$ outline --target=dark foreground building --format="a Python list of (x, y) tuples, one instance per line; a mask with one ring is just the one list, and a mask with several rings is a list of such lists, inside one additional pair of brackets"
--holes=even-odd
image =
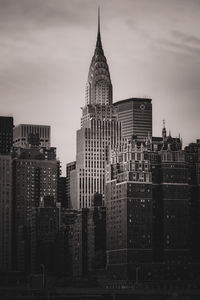
[(113, 279), (121, 278), (122, 279), (134, 279), (138, 265), (152, 262), (153, 255), (152, 250), (153, 223), (152, 225), (153, 215), (152, 184), (152, 178), (150, 162), (145, 156), (145, 149), (142, 144), (138, 147), (134, 141), (126, 141), (121, 144), (117, 150), (111, 153), (111, 160), (107, 170), (106, 191), (107, 226), (107, 270)]
[(12, 159), (11, 155), (13, 140), (13, 117), (0, 116), (0, 271), (10, 270), (12, 265), (11, 260), (12, 238)]
[(78, 210), (75, 221), (72, 228), (71, 241), (68, 242), (72, 245), (71, 251), (72, 263), (72, 273), (75, 278), (80, 278), (89, 277), (95, 274), (95, 277), (98, 273), (98, 270), (105, 269), (106, 263), (106, 208), (103, 206), (102, 195), (98, 194), (95, 194), (92, 200), (92, 206), (89, 210), (88, 208)]
[(15, 152), (15, 157), (13, 161), (13, 211), (14, 215), (13, 232), (13, 257), (14, 269), (19, 271), (34, 272), (38, 272), (41, 268), (38, 262), (38, 245), (37, 241), (38, 237), (37, 233), (39, 229), (37, 228), (38, 224), (38, 211), (40, 216), (42, 212), (46, 210), (46, 208), (41, 209), (41, 198), (52, 197), (54, 204), (56, 203), (57, 195), (57, 181), (59, 170), (59, 164), (57, 160), (47, 160), (44, 154), (40, 152), (40, 148), (35, 145), (26, 149), (21, 149), (19, 153)]
[[(154, 280), (189, 280), (195, 273), (191, 268), (191, 263), (194, 262), (194, 249), (198, 242), (191, 238), (192, 229), (196, 223), (199, 215), (199, 209), (194, 213), (194, 207), (198, 204), (197, 181), (195, 189), (191, 183), (191, 166), (188, 161), (185, 151), (180, 149), (180, 140), (174, 139), (170, 136), (163, 138), (162, 145), (159, 151), (154, 151), (154, 145), (152, 141), (137, 142), (139, 140), (125, 140), (116, 148), (110, 151), (110, 162), (107, 167), (106, 190), (107, 228), (107, 271), (111, 279)], [(196, 159), (196, 165), (195, 174), (198, 174), (197, 167), (198, 164)], [(187, 147), (188, 154), (193, 151)]]
[(13, 142), (13, 117), (0, 116), (0, 154), (10, 154)]
[(10, 270), (12, 265), (11, 261), (12, 233), (12, 160), (11, 155), (0, 155), (0, 271)]

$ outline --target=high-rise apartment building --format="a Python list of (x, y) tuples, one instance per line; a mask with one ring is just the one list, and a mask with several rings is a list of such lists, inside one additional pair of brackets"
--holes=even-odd
[(191, 221), (190, 231), (191, 255), (194, 262), (198, 261), (199, 263), (200, 259), (200, 242), (197, 236), (199, 236), (200, 232), (200, 176), (200, 139), (198, 139), (195, 143), (191, 143), (187, 146), (185, 148), (186, 161), (188, 165), (189, 168), (188, 173), (189, 180), (188, 181), (189, 186), (190, 202), (190, 223)]
[(152, 179), (150, 163), (145, 154), (147, 148), (142, 145), (138, 146), (136, 141), (132, 140), (126, 140), (111, 152), (110, 163), (107, 169), (106, 191), (105, 194), (107, 214), (107, 268), (108, 272), (117, 278), (131, 279), (135, 278), (136, 269), (139, 264), (151, 262), (153, 257), (152, 250), (152, 244), (153, 228), (152, 224), (153, 216), (152, 187)]
[(11, 151), (12, 146), (13, 142), (13, 117), (0, 116), (0, 154), (9, 154)]
[(24, 149), (19, 156), (14, 158), (13, 165), (13, 197), (14, 223), (13, 227), (14, 239), (14, 250), (13, 254), (14, 258), (14, 266), (16, 270), (32, 272), (38, 271), (37, 236), (37, 211), (40, 204), (41, 197), (52, 197), (56, 203), (57, 195), (57, 181), (59, 169), (57, 160), (46, 160), (44, 155), (39, 149), (33, 148), (31, 149)]
[[(107, 167), (105, 196), (107, 212), (107, 269), (110, 275), (116, 278), (131, 279), (136, 279), (139, 268), (140, 270), (140, 278), (147, 280), (158, 277), (165, 279), (170, 277), (174, 280), (184, 278), (184, 270), (187, 270), (187, 264), (191, 259), (191, 234), (195, 224), (198, 225), (197, 218), (193, 221), (194, 213), (194, 206), (197, 210), (196, 215), (199, 215), (198, 202), (198, 194), (193, 195), (191, 192), (195, 188), (190, 186), (191, 175), (189, 173), (190, 168), (186, 159), (185, 153), (181, 148), (180, 139), (175, 139), (170, 136), (164, 135), (160, 144), (160, 149), (155, 151), (151, 139), (141, 142), (136, 139), (126, 139), (117, 147), (110, 150), (110, 161)], [(151, 262), (156, 262), (155, 266)]]
[(131, 99), (127, 99), (116, 102), (114, 104), (117, 110), (117, 115), (118, 119), (122, 124), (122, 137), (125, 138), (131, 138), (134, 136), (138, 138), (138, 139), (142, 139), (148, 136), (152, 136), (152, 106), (151, 101), (153, 100), (146, 98), (129, 98)]
[(13, 140), (14, 146), (19, 147), (25, 148), (29, 146), (29, 144), (33, 144), (30, 141), (31, 134), (38, 135), (39, 139), (39, 146), (41, 147), (45, 147), (49, 148), (51, 145), (50, 130), (50, 126), (42, 125), (24, 124), (20, 124), (16, 126), (15, 127), (13, 131)]
[(188, 165), (185, 159), (185, 155), (183, 150), (174, 151), (168, 150), (161, 150), (160, 155), (161, 160), (162, 180), (162, 190), (163, 212), (163, 224), (164, 258), (165, 261), (173, 261), (180, 262), (187, 261), (189, 254), (189, 230), (190, 222), (189, 218), (190, 206), (190, 197), (188, 181)]
[(70, 197), (73, 204), (73, 208), (87, 208), (91, 207), (91, 200), (93, 195), (97, 192), (104, 195), (105, 177), (105, 163), (107, 155), (107, 149), (108, 145), (114, 145), (119, 142), (121, 135), (121, 126), (116, 117), (115, 108), (112, 104), (112, 85), (110, 77), (109, 69), (105, 55), (102, 46), (100, 32), (100, 21), (98, 17), (98, 30), (96, 46), (94, 54), (89, 70), (88, 78), (86, 86), (86, 101), (85, 105), (82, 109), (81, 129), (77, 131), (77, 143), (76, 166), (76, 170), (71, 171), (71, 186)]

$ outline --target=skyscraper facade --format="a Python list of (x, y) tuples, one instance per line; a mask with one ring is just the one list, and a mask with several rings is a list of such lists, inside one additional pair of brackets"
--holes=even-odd
[(71, 178), (71, 171), (75, 170), (76, 168), (76, 161), (75, 161), (68, 163), (66, 166), (66, 205), (63, 206), (67, 208), (72, 208), (73, 206), (71, 202), (70, 194)]
[[(181, 278), (187, 268), (187, 264), (191, 259), (191, 235), (192, 229), (197, 222), (193, 220), (194, 213), (191, 209), (191, 204), (197, 208), (198, 198), (194, 199), (194, 195), (190, 192), (191, 188), (189, 185), (190, 179), (189, 173), (190, 168), (186, 159), (185, 153), (181, 148), (180, 140), (164, 135), (160, 144), (160, 149), (155, 151), (151, 139), (144, 142), (140, 142), (136, 139), (126, 139), (117, 147), (110, 150), (110, 161), (107, 167), (105, 197), (107, 212), (107, 270), (116, 278), (135, 279), (139, 266), (140, 270), (140, 276), (147, 281), (158, 275), (164, 279), (170, 276), (174, 279)], [(156, 262), (156, 265), (152, 266), (152, 262)]]
[(104, 195), (105, 177), (105, 163), (107, 156), (107, 148), (109, 144), (114, 145), (121, 139), (121, 125), (117, 120), (115, 108), (112, 104), (112, 85), (110, 77), (109, 69), (105, 55), (102, 46), (100, 31), (100, 20), (98, 16), (98, 29), (96, 47), (89, 70), (88, 79), (86, 85), (86, 101), (85, 105), (82, 109), (81, 129), (77, 131), (77, 143), (76, 166), (76, 170), (71, 171), (71, 186), (70, 197), (73, 204), (73, 208), (85, 208), (91, 207), (91, 200), (93, 195), (97, 192)]
[(67, 208), (68, 206), (67, 207), (66, 194), (66, 177), (60, 177), (58, 178), (57, 187), (57, 201), (61, 203), (61, 205), (63, 208)]
[(51, 146), (50, 133), (50, 126), (42, 125), (24, 124), (20, 124), (16, 126), (13, 131), (13, 139), (14, 145), (15, 147), (19, 147), (26, 148), (30, 143), (29, 139), (31, 134), (38, 135), (39, 137), (39, 146), (41, 147), (45, 147), (49, 148)]
[(12, 235), (12, 162), (11, 155), (0, 155), (0, 270), (7, 270), (11, 269), (11, 255)]
[(43, 264), (45, 267), (45, 273), (53, 273), (55, 266), (54, 262), (55, 260), (55, 243), (59, 230), (59, 209), (60, 208), (56, 207), (55, 198), (51, 196), (40, 197), (40, 204), (37, 210), (37, 216), (36, 220), (37, 228), (37, 250), (38, 263), (39, 265)]
[(55, 203), (57, 198), (57, 181), (59, 169), (57, 160), (46, 160), (44, 155), (39, 149), (33, 148), (31, 149), (25, 149), (13, 160), (13, 183), (14, 223), (13, 227), (14, 241), (14, 250), (13, 254), (14, 268), (20, 271), (34, 272), (38, 271), (37, 234), (37, 212), (40, 205), (41, 197), (52, 197)]
[(114, 105), (117, 109), (117, 113), (118, 119), (122, 124), (122, 137), (125, 138), (131, 138), (134, 136), (138, 138), (138, 139), (142, 139), (148, 136), (152, 136), (152, 108), (151, 99), (145, 98), (129, 98), (131, 99), (127, 99), (119, 101), (114, 103)]
[(188, 179), (188, 165), (185, 159), (185, 155), (183, 150), (174, 151), (170, 150), (161, 150), (160, 155), (161, 160), (162, 178), (162, 190), (163, 212), (163, 217), (164, 259), (166, 261), (173, 261), (182, 262), (187, 260), (189, 255), (189, 231), (190, 223), (189, 219), (190, 205), (190, 197)]
[(13, 117), (0, 116), (0, 270), (11, 270), (11, 258), (12, 236), (12, 159), (11, 155), (13, 140)]
[(152, 262), (152, 244), (153, 228), (152, 224), (153, 216), (152, 187), (152, 177), (150, 163), (145, 154), (147, 148), (142, 145), (138, 146), (136, 141), (132, 140), (126, 140), (110, 153), (111, 160), (107, 170), (106, 187), (107, 228), (107, 268), (108, 272), (119, 278), (130, 279), (135, 277), (137, 265), (139, 264)]
[(8, 154), (11, 152), (11, 148), (13, 143), (13, 117), (0, 116), (0, 154)]

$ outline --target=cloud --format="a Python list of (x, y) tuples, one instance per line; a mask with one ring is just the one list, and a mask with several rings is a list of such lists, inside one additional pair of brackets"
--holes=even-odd
[(30, 31), (36, 28), (42, 29), (51, 27), (66, 25), (66, 26), (85, 27), (89, 27), (89, 18), (86, 17), (86, 10), (89, 15), (93, 5), (91, 5), (91, 1), (87, 0), (82, 1), (78, 0), (68, 1), (70, 0), (16, 0), (0, 0), (0, 31), (5, 33), (10, 32), (15, 33), (19, 35), (21, 30), (25, 30)]
[(191, 45), (187, 45), (183, 43), (179, 42), (170, 41), (170, 40), (161, 39), (158, 41), (158, 45), (167, 49), (167, 50), (171, 50), (177, 53), (188, 54), (193, 56), (194, 55), (195, 55), (197, 60), (200, 60), (200, 56), (199, 58), (200, 52), (200, 46), (199, 48)]
[(182, 32), (175, 30), (173, 31), (172, 32), (172, 36), (173, 36), (179, 40), (184, 43), (194, 44), (195, 45), (200, 46), (200, 38), (190, 34), (184, 33), (186, 32)]

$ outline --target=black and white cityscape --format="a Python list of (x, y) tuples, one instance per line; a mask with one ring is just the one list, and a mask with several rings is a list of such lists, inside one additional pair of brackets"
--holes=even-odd
[[(160, 135), (154, 135), (153, 126), (154, 99), (150, 97), (132, 97), (114, 101), (113, 94), (112, 76), (102, 43), (101, 18), (100, 8), (98, 8), (96, 32), (96, 44), (89, 68), (85, 90), (81, 93), (86, 96), (81, 108), (80, 126), (74, 135), (76, 143), (75, 161), (68, 161), (64, 166), (57, 154), (57, 145), (52, 145), (52, 126), (43, 124), (42, 118), (39, 124), (25, 123), (16, 124), (14, 116), (0, 115), (0, 121), (0, 299), (8, 299), (139, 299), (175, 299), (188, 300), (199, 299), (200, 291), (200, 137), (184, 145), (181, 128), (178, 136), (173, 135), (173, 130), (164, 118), (160, 126)], [(62, 133), (67, 135), (71, 128), (65, 128)], [(177, 117), (172, 105), (172, 113)]]

